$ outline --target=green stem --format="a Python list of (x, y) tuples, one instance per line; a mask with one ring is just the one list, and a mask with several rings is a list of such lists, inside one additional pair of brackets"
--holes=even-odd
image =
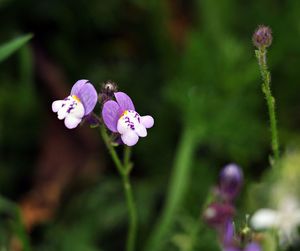
[(273, 153), (273, 155), (275, 163), (277, 163), (279, 159), (279, 144), (278, 135), (277, 124), (275, 108), (275, 99), (272, 95), (270, 84), (271, 80), (270, 73), (268, 70), (267, 65), (266, 55), (267, 51), (266, 48), (263, 47), (258, 50), (255, 51), (258, 61), (263, 81), (262, 88), (262, 90), (265, 96), (267, 103), (268, 110), (270, 122), (271, 138), (271, 145)]
[(131, 153), (131, 147), (125, 146), (124, 149), (124, 155), (123, 162), (125, 167), (126, 167), (125, 171), (128, 173), (130, 173), (133, 166), (131, 162), (130, 163)]
[(176, 219), (176, 215), (181, 206), (187, 187), (189, 179), (189, 176), (192, 164), (192, 158), (194, 147), (196, 142), (193, 131), (188, 127), (186, 127), (182, 135), (181, 140), (178, 147), (173, 169), (171, 172), (171, 177), (165, 206), (161, 215), (157, 222), (153, 232), (148, 241), (146, 247), (145, 251), (157, 251), (162, 249), (162, 245), (165, 241), (172, 225)]
[(123, 165), (118, 156), (115, 150), (115, 149), (111, 143), (112, 143), (109, 136), (106, 131), (106, 128), (104, 126), (100, 126), (100, 129), (101, 135), (107, 148), (108, 149), (114, 163), (120, 175), (123, 176), (124, 174)]
[(125, 195), (128, 210), (129, 218), (129, 227), (128, 231), (126, 247), (126, 251), (134, 251), (135, 249), (136, 238), (137, 228), (137, 212), (132, 189), (130, 181), (130, 173), (132, 166), (130, 160), (131, 152), (131, 148), (125, 146), (124, 153), (124, 159), (122, 163), (113, 146), (109, 136), (106, 131), (105, 127), (101, 125), (100, 128), (101, 135), (103, 139), (105, 144), (108, 149), (114, 163), (122, 179)]
[(123, 184), (125, 192), (127, 204), (129, 215), (129, 227), (127, 239), (127, 243), (126, 250), (129, 251), (133, 251), (135, 248), (136, 237), (137, 229), (137, 215), (135, 203), (133, 196), (132, 188), (130, 183), (129, 174), (128, 176), (127, 174), (123, 176)]

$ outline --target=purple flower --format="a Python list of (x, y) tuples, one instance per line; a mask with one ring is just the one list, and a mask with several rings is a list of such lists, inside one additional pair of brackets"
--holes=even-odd
[(233, 200), (238, 194), (242, 185), (243, 181), (243, 174), (241, 168), (235, 164), (227, 164), (222, 170), (220, 174), (220, 178), (219, 191), (221, 196), (226, 200)]
[(95, 106), (97, 102), (98, 96), (96, 91), (92, 84), (87, 80), (83, 79), (77, 81), (72, 87), (70, 95), (63, 100), (57, 100), (52, 103), (52, 111), (57, 113), (58, 119), (62, 120), (64, 119), (65, 126), (70, 129), (76, 128), (81, 121), (83, 117), (91, 113)]
[(131, 146), (135, 145), (138, 141), (139, 137), (147, 137), (147, 132), (146, 128), (150, 128), (154, 125), (154, 120), (150, 115), (145, 116), (141, 116), (136, 112), (132, 101), (128, 95), (122, 92), (115, 92), (114, 94), (116, 101), (110, 100), (104, 103), (102, 113), (102, 117), (105, 124), (109, 130), (115, 133), (119, 133), (124, 144)]

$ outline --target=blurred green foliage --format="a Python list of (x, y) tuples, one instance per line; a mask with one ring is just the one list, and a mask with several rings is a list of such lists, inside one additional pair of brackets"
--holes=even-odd
[[(250, 37), (258, 24), (263, 23), (273, 28), (274, 42), (268, 53), (274, 94), (277, 100), (281, 145), (299, 142), (300, 103), (299, 99), (300, 87), (298, 83), (300, 60), (300, 2), (293, 0), (213, 1), (209, 0), (171, 1), (136, 0), (86, 1), (31, 0), (21, 1), (0, 1), (0, 41), (4, 42), (17, 34), (30, 33), (34, 34), (33, 42), (19, 50), (7, 60), (1, 63), (0, 79), (0, 192), (11, 199), (19, 199), (28, 189), (39, 149), (38, 144), (51, 102), (57, 98), (48, 93), (40, 79), (35, 78), (34, 51), (41, 50), (66, 73), (70, 86), (79, 78), (87, 78), (98, 87), (101, 82), (110, 79), (118, 83), (120, 89), (129, 94), (142, 114), (151, 114), (155, 119), (155, 127), (149, 131), (149, 136), (134, 148), (135, 169), (133, 179), (139, 215), (138, 251), (147, 246), (149, 251), (162, 250), (175, 250), (186, 251), (193, 246), (193, 250), (217, 250), (214, 232), (202, 225), (200, 218), (201, 208), (211, 187), (217, 179), (217, 174), (222, 165), (229, 162), (236, 162), (244, 168), (247, 184), (257, 180), (268, 165), (269, 137), (267, 114), (261, 90), (261, 82)], [(107, 171), (97, 183), (67, 193), (53, 220), (37, 228), (32, 234), (33, 250), (122, 250), (126, 234), (127, 220), (126, 208), (120, 183), (116, 176)], [(158, 222), (164, 222), (165, 230), (159, 230)], [(158, 238), (152, 228), (162, 232)], [(11, 54), (16, 47), (12, 47), (6, 53)], [(20, 42), (24, 42), (30, 37), (24, 37)], [(242, 199), (238, 205), (243, 208)]]

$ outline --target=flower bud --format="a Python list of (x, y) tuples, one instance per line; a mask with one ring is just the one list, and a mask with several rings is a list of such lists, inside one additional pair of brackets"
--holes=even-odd
[(105, 102), (114, 98), (114, 93), (118, 91), (118, 89), (117, 84), (111, 81), (107, 81), (103, 83), (101, 87), (101, 91), (98, 98), (100, 103), (105, 103)]
[(235, 212), (235, 209), (229, 204), (218, 203), (214, 202), (216, 203), (211, 203), (206, 209), (203, 214), (203, 218), (206, 223), (211, 226), (214, 227), (222, 226), (228, 222), (228, 220), (232, 218)]
[(256, 30), (254, 33), (252, 38), (253, 42), (253, 43), (257, 48), (268, 47), (271, 45), (272, 41), (272, 32), (270, 28), (266, 26), (262, 25), (260, 25)]
[(238, 165), (234, 164), (227, 164), (222, 170), (220, 174), (219, 190), (220, 196), (221, 194), (222, 199), (231, 201), (232, 200), (237, 196), (240, 191), (243, 181), (243, 175), (242, 171)]

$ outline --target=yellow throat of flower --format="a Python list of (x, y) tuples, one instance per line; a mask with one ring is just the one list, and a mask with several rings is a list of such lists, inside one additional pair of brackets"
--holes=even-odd
[(121, 115), (120, 117), (122, 117), (128, 115), (128, 110), (125, 110)]
[(81, 103), (81, 100), (79, 99), (80, 98), (75, 95), (72, 95), (72, 98), (76, 100), (77, 102)]

